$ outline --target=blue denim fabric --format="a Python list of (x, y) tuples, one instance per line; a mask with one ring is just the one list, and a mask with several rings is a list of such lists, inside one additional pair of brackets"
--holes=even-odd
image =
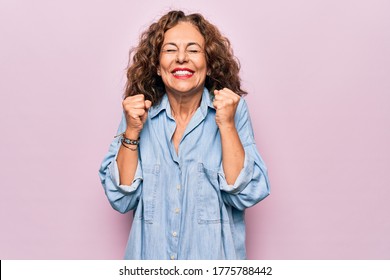
[[(181, 140), (178, 155), (171, 140), (175, 129), (175, 122), (166, 94), (159, 104), (150, 108), (148, 117), (140, 136), (138, 168), (131, 186), (119, 185), (119, 173), (116, 162), (116, 157), (121, 143), (118, 138), (114, 139), (99, 171), (101, 181), (109, 201), (114, 209), (122, 213), (134, 210), (134, 218), (125, 254), (125, 259), (246, 259), (245, 238), (245, 224), (244, 219), (245, 209), (254, 205), (269, 195), (269, 184), (266, 167), (256, 148), (248, 110), (245, 101), (241, 98), (235, 116), (236, 127), (245, 150), (245, 164), (233, 186), (226, 182), (222, 164), (222, 153), (220, 135), (215, 119), (215, 112), (209, 92), (206, 88), (203, 93), (201, 104), (192, 118)], [(126, 128), (126, 121), (123, 115), (117, 134), (124, 132)]]

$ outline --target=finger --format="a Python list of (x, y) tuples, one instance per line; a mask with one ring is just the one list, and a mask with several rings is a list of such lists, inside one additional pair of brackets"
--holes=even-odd
[(221, 109), (222, 107), (223, 109), (223, 103), (224, 102), (215, 100), (213, 103), (214, 108), (217, 110)]
[(145, 123), (147, 119), (148, 115), (148, 113), (146, 109), (145, 112), (141, 117), (140, 116), (142, 123)]
[(128, 116), (134, 119), (138, 119), (142, 117), (145, 113), (145, 110), (143, 109), (135, 109), (133, 110), (132, 110), (128, 112), (127, 113)]
[(220, 95), (226, 97), (232, 97), (239, 96), (236, 93), (231, 90), (227, 88), (222, 88), (224, 89), (220, 90)]
[(233, 94), (236, 95), (236, 93), (230, 89), (225, 87), (226, 88), (224, 88), (220, 91), (227, 93)]
[(136, 104), (141, 104), (141, 107), (144, 106), (144, 101), (142, 100), (134, 100), (130, 98), (125, 98), (127, 99), (123, 100), (122, 105), (124, 107), (132, 107)]
[(143, 94), (136, 94), (138, 95), (127, 96), (124, 100), (125, 103), (139, 102), (143, 102), (144, 100), (145, 99)]
[(227, 89), (225, 91), (225, 89), (220, 91), (219, 95), (220, 96), (216, 99), (222, 101), (226, 101), (226, 104), (236, 104), (239, 102), (240, 98), (240, 96), (232, 91)]
[(137, 94), (135, 95), (131, 95), (126, 97), (125, 99), (130, 100), (142, 100), (144, 99), (144, 95), (142, 94)]
[(222, 102), (226, 102), (224, 103), (229, 102), (230, 104), (230, 101), (228, 100), (234, 101), (234, 97), (233, 97), (228, 94), (224, 93), (221, 93), (215, 97), (214, 100), (215, 101)]
[(132, 95), (128, 97), (133, 98), (139, 100), (144, 100), (145, 96), (144, 98), (144, 94), (134, 94), (136, 95)]
[(215, 100), (220, 101), (224, 99), (224, 97), (225, 96), (221, 95), (221, 92), (217, 90), (213, 91), (215, 92), (214, 99)]
[(217, 100), (222, 100), (230, 97), (230, 93), (224, 88), (225, 89), (218, 90), (218, 92), (215, 96), (215, 98), (219, 99)]
[(137, 102), (130, 104), (129, 105), (130, 108), (137, 109), (145, 109), (146, 105), (145, 107), (145, 102), (143, 101), (139, 102)]
[(139, 115), (141, 112), (145, 111), (145, 110), (144, 106), (138, 105), (134, 106), (134, 104), (128, 104), (123, 107), (123, 110), (126, 114), (131, 115), (135, 114)]
[(150, 100), (146, 100), (145, 103), (145, 107), (143, 116), (141, 118), (142, 123), (145, 123), (147, 119), (148, 115), (148, 111), (152, 104), (152, 102)]
[(144, 107), (144, 95), (140, 94), (142, 95), (129, 96), (124, 99), (122, 103), (124, 107), (125, 106), (128, 105), (132, 107)]
[(220, 94), (226, 96), (230, 96), (235, 98), (239, 98), (240, 96), (236, 93), (228, 88), (222, 88), (224, 89), (220, 90)]
[(220, 95), (216, 95), (214, 99), (214, 101), (220, 101), (224, 100), (224, 97)]

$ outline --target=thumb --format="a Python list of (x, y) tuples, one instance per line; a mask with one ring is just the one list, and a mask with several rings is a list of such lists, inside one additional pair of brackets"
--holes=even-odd
[(147, 110), (151, 107), (152, 103), (150, 100), (145, 100), (145, 109)]
[(142, 116), (141, 119), (142, 123), (145, 123), (147, 119), (148, 115), (148, 109), (151, 107), (152, 103), (150, 100), (146, 100), (144, 101), (145, 107), (145, 112)]

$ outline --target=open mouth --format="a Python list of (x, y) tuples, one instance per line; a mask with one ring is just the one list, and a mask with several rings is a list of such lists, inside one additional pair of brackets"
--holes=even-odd
[(191, 77), (194, 73), (194, 71), (190, 69), (184, 68), (186, 69), (180, 68), (175, 68), (172, 72), (173, 75), (178, 78), (186, 78)]

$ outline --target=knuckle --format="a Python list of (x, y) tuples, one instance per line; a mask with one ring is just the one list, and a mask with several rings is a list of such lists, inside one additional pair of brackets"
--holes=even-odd
[(129, 115), (130, 110), (131, 111), (129, 106), (126, 104), (123, 105), (123, 109), (127, 115), (128, 113)]

